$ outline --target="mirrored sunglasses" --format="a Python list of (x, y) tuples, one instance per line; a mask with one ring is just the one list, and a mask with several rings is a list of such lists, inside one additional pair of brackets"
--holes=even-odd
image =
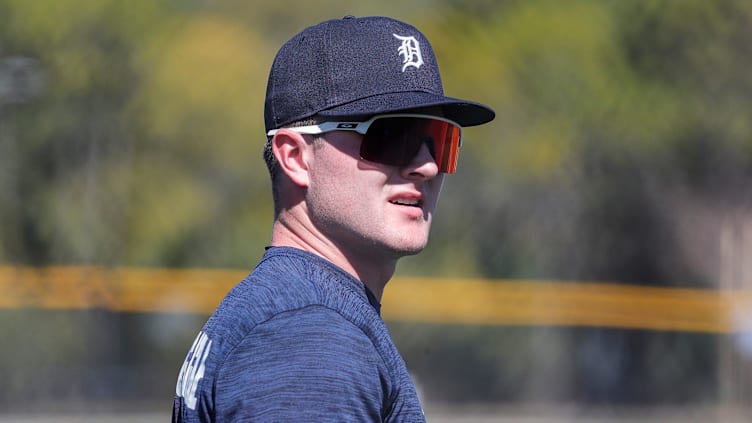
[[(361, 158), (368, 161), (392, 166), (403, 167), (409, 165), (418, 153), (424, 142), (438, 166), (439, 172), (454, 173), (456, 169), (459, 150), (462, 142), (462, 130), (460, 124), (444, 118), (419, 114), (389, 114), (387, 115), (378, 115), (364, 122), (325, 122), (315, 125), (285, 128), (298, 133), (315, 135), (338, 130), (355, 131), (363, 136), (360, 151)], [(278, 130), (268, 131), (267, 136), (273, 136)]]

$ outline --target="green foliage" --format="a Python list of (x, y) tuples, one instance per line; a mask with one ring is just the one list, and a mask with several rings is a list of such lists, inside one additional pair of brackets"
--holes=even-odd
[[(431, 38), (442, 68), (446, 93), (489, 103), (499, 114), (492, 124), (468, 130), (458, 173), (448, 180), (430, 248), (422, 255), (405, 261), (400, 271), (408, 273), (504, 277), (600, 278), (665, 283), (681, 280), (708, 285), (713, 275), (678, 252), (667, 257), (654, 253), (620, 258), (619, 250), (638, 250), (648, 243), (677, 252), (682, 234), (666, 220), (677, 212), (664, 198), (680, 197), (677, 204), (707, 205), (720, 199), (724, 208), (744, 203), (741, 191), (750, 168), (750, 98), (749, 55), (751, 7), (746, 2), (660, 1), (616, 2), (584, 1), (441, 1), (357, 3), (334, 0), (301, 4), (286, 2), (134, 2), (71, 0), (52, 2), (0, 1), (0, 57), (33, 57), (44, 80), (43, 94), (25, 103), (2, 104), (0, 124), (3, 149), (0, 217), (7, 223), (0, 237), (0, 261), (28, 263), (96, 263), (183, 266), (248, 266), (267, 243), (271, 211), (267, 175), (259, 155), (263, 141), (262, 106), (268, 68), (278, 45), (306, 24), (347, 14), (388, 14), (413, 22)], [(645, 271), (620, 273), (627, 266)]]
[[(479, 99), (493, 106), (499, 115), (491, 125), (469, 130), (457, 174), (448, 181), (429, 254), (411, 260), (404, 268), (408, 273), (435, 270), (435, 274), (450, 273), (455, 263), (445, 260), (456, 250), (459, 269), (477, 269), (480, 275), (498, 277), (535, 277), (616, 280), (655, 284), (717, 285), (717, 263), (701, 263), (687, 253), (687, 249), (703, 248), (696, 242), (718, 244), (717, 220), (747, 208), (750, 196), (743, 188), (751, 170), (749, 126), (750, 78), (745, 70), (749, 67), (750, 18), (752, 9), (746, 2), (658, 1), (620, 2), (577, 1), (571, 2), (539, 1), (531, 2), (472, 2), (470, 7), (457, 6), (427, 25), (427, 33), (437, 47), (448, 91)], [(679, 222), (696, 219), (698, 209), (707, 214), (690, 229)]]
[[(306, 25), (340, 16), (385, 14), (411, 22), (425, 32), (437, 53), (447, 94), (488, 103), (498, 112), (494, 123), (467, 130), (458, 172), (447, 179), (428, 250), (401, 263), (401, 273), (439, 276), (586, 279), (662, 285), (717, 286), (729, 254), (723, 239), (750, 221), (750, 181), (752, 177), (752, 54), (752, 3), (744, 0), (611, 0), (533, 0), (299, 1), (0, 0), (0, 82), (7, 81), (8, 59), (31, 59), (32, 68), (15, 83), (0, 88), (0, 263), (252, 267), (268, 241), (272, 214), (268, 178), (260, 153), (264, 140), (262, 112), (268, 67), (278, 46)], [(584, 331), (563, 335), (547, 329), (414, 327), (396, 326), (395, 337), (433, 398), (518, 401), (554, 398), (569, 401), (649, 400), (694, 401), (712, 396), (715, 341), (703, 336)], [(4, 338), (17, 339), (20, 322), (60, 333), (12, 343), (20, 348), (6, 353), (28, 357), (18, 372), (4, 374), (14, 390), (5, 401), (28, 397), (35, 380), (58, 378), (59, 386), (68, 386), (70, 374), (53, 373), (78, 358), (80, 366), (108, 366), (112, 357), (129, 349), (115, 343), (141, 344), (140, 331), (150, 328), (150, 321), (108, 314), (105, 321), (74, 316), (51, 325), (22, 310), (1, 318)], [(173, 378), (185, 347), (196, 331), (191, 327), (156, 333), (155, 340), (168, 333), (185, 338), (172, 344), (168, 371), (163, 362), (149, 364)], [(8, 94), (33, 79), (43, 90), (30, 98)], [(47, 347), (59, 356), (35, 366)], [(144, 383), (134, 383), (122, 391), (142, 390)], [(612, 367), (595, 371), (605, 356)], [(552, 369), (563, 382), (550, 384)], [(143, 351), (160, 351), (157, 340)]]

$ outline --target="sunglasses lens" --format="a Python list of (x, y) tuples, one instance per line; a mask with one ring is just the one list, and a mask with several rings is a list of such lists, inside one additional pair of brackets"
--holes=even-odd
[(460, 128), (455, 124), (437, 119), (417, 117), (385, 117), (374, 120), (363, 138), (360, 154), (363, 159), (370, 161), (393, 166), (406, 166), (411, 162), (420, 149), (423, 143), (425, 143), (438, 166), (440, 172), (452, 173), (456, 170), (457, 158), (461, 136)]

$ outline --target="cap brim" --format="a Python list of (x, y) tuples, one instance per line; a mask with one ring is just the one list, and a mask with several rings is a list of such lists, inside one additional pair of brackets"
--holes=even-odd
[(480, 103), (422, 92), (399, 92), (372, 96), (332, 107), (316, 113), (320, 116), (340, 117), (347, 116), (368, 116), (380, 114), (400, 112), (429, 107), (441, 107), (443, 116), (458, 123), (463, 127), (480, 125), (489, 122), (494, 119), (495, 113), (491, 108)]

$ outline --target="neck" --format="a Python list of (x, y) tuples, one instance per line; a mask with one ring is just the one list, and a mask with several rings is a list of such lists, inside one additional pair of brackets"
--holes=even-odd
[(295, 248), (313, 253), (331, 262), (362, 282), (380, 303), (385, 286), (395, 272), (397, 260), (396, 258), (380, 258), (371, 251), (361, 254), (354, 251), (346, 251), (315, 229), (314, 225), (307, 219), (299, 219), (293, 214), (282, 212), (275, 220), (273, 224), (271, 246), (282, 246)]

